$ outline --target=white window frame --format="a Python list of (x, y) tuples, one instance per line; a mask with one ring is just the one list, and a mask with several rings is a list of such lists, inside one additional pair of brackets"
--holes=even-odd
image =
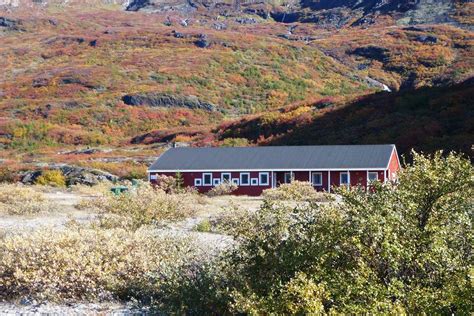
[[(285, 184), (286, 184), (290, 183), (294, 181), (294, 173), (292, 172), (285, 172), (284, 175), (284, 179), (283, 179)], [(288, 183), (287, 179), (287, 175), (290, 175), (290, 180)]]
[[(323, 184), (323, 179), (322, 172), (312, 172), (311, 177), (311, 182), (313, 186), (322, 186)], [(315, 183), (314, 180), (314, 175), (319, 175), (320, 179), (319, 183)]]
[[(259, 185), (264, 186), (268, 186), (270, 183), (270, 179), (269, 172), (260, 172), (259, 175), (258, 182), (259, 180)], [(266, 177), (267, 181), (265, 182), (264, 182), (260, 179), (262, 179), (262, 175), (266, 175), (267, 179)]]
[[(240, 173), (240, 185), (243, 186), (249, 186), (251, 182), (250, 173)], [(247, 175), (248, 182), (246, 183), (245, 184), (242, 180), (242, 177), (245, 175)]]
[(237, 185), (238, 187), (240, 182), (238, 178), (232, 178), (232, 183)]
[(194, 181), (194, 185), (195, 187), (202, 186), (202, 179), (200, 178), (195, 178)]
[(221, 181), (221, 179), (219, 178), (213, 178), (213, 186), (217, 186), (220, 185)]
[[(205, 186), (212, 186), (213, 180), (212, 173), (203, 173), (202, 178), (202, 185)], [(210, 183), (206, 183), (205, 178), (208, 174), (210, 177)]]
[(157, 180), (158, 179), (158, 175), (156, 174), (151, 174), (150, 176), (150, 180)]
[(228, 176), (227, 182), (228, 181), (230, 182), (232, 179), (231, 173), (222, 173), (221, 176), (221, 182), (223, 182), (227, 180), (223, 178), (225, 177), (223, 176)]
[(250, 181), (251, 186), (258, 186), (259, 184), (259, 179), (257, 178), (251, 178)]
[[(369, 183), (373, 183), (371, 182), (377, 181), (379, 180), (379, 176), (378, 172), (371, 172), (369, 171), (367, 175), (367, 182)], [(376, 176), (374, 180), (370, 180), (370, 176), (372, 175), (375, 174)]]
[[(340, 176), (339, 183), (341, 186), (346, 185), (344, 186), (349, 186), (350, 184), (350, 176), (349, 172), (340, 172)], [(343, 175), (347, 175), (347, 181), (348, 181), (347, 183), (343, 183), (342, 181), (342, 177)]]

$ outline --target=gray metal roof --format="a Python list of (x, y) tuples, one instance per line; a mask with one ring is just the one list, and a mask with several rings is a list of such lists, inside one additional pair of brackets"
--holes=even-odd
[(171, 148), (164, 153), (150, 166), (149, 171), (155, 170), (164, 171), (212, 171), (227, 170), (231, 171), (244, 170), (304, 170), (327, 169), (386, 169), (395, 145), (385, 145), (341, 145), (319, 146), (280, 146), (258, 147), (215, 147), (193, 148), (189, 147)]

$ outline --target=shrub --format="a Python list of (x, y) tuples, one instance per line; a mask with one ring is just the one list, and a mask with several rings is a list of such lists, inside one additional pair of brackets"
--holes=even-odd
[(248, 314), (261, 315), (310, 314), (455, 314), (468, 315), (472, 313), (472, 270), (474, 238), (472, 217), (474, 186), (473, 168), (469, 160), (453, 154), (443, 157), (440, 152), (431, 158), (414, 153), (414, 163), (401, 172), (398, 185), (376, 183), (375, 192), (343, 188), (337, 189), (343, 200), (339, 203), (302, 203), (295, 207), (289, 207), (282, 203), (266, 200), (260, 210), (239, 221), (231, 231), (237, 244), (218, 260), (190, 275), (183, 275), (176, 288), (166, 299), (167, 307), (175, 312), (194, 314)]
[(263, 197), (267, 200), (276, 201), (280, 200), (299, 201), (327, 201), (328, 199), (327, 195), (316, 191), (310, 182), (296, 181), (292, 181), (291, 183), (285, 184), (281, 184), (279, 187), (265, 190), (263, 192)]
[(0, 300), (12, 300), (26, 296), (42, 300), (60, 301), (79, 300), (97, 301), (115, 299), (137, 299), (143, 301), (150, 300), (149, 294), (159, 288), (161, 283), (175, 273), (184, 273), (183, 268), (194, 264), (198, 257), (194, 246), (185, 238), (174, 236), (157, 236), (155, 232), (148, 230), (139, 230), (132, 232), (123, 229), (101, 230), (76, 227), (61, 231), (43, 230), (22, 234), (5, 236), (0, 241), (0, 278), (2, 282), (0, 286)]
[(0, 211), (12, 215), (24, 215), (33, 214), (41, 212), (51, 211), (54, 206), (45, 199), (42, 193), (36, 191), (32, 188), (17, 184), (0, 184)]
[(237, 185), (228, 181), (225, 181), (214, 187), (206, 193), (209, 196), (217, 196), (228, 195), (238, 189)]
[(212, 225), (209, 219), (204, 219), (196, 225), (195, 230), (199, 232), (211, 232), (212, 228)]
[(90, 200), (83, 201), (79, 207), (82, 208), (94, 208), (101, 212), (100, 225), (108, 227), (124, 227), (136, 229), (143, 225), (157, 224), (185, 219), (193, 214), (197, 203), (197, 197), (192, 194), (166, 194), (162, 189), (156, 189), (148, 183), (140, 183), (138, 187), (128, 192), (116, 196), (109, 192), (103, 196)]
[(66, 179), (61, 170), (44, 170), (39, 177), (35, 180), (35, 184), (44, 185), (48, 185), (58, 187), (64, 187), (66, 184)]
[(184, 186), (184, 181), (182, 177), (182, 174), (178, 172), (173, 178), (173, 176), (159, 175), (157, 179), (157, 187), (167, 193), (172, 194), (179, 193), (192, 192), (193, 189), (188, 188)]
[(11, 169), (7, 167), (0, 167), (0, 183), (4, 182), (8, 182), (11, 183), (15, 181), (16, 176), (12, 169)]

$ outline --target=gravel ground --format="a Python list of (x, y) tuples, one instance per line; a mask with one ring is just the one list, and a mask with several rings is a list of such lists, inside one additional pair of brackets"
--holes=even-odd
[(146, 310), (142, 310), (129, 306), (117, 303), (97, 304), (87, 303), (83, 304), (61, 305), (56, 305), (47, 303), (45, 304), (39, 304), (34, 302), (27, 304), (20, 304), (0, 303), (0, 316), (21, 315), (29, 316), (32, 315), (62, 315), (68, 316), (86, 315), (110, 315), (117, 316), (140, 315), (151, 315)]
[[(204, 219), (214, 216), (224, 211), (231, 205), (253, 210), (257, 210), (261, 203), (259, 198), (226, 196), (207, 199), (205, 204), (194, 217), (158, 230), (162, 234), (178, 236), (189, 236), (195, 241), (197, 246), (210, 256), (214, 255), (233, 244), (233, 240), (230, 236), (194, 231), (194, 227)], [(56, 190), (44, 193), (47, 198), (59, 206), (56, 211), (28, 216), (0, 216), (0, 230), (15, 232), (33, 230), (45, 227), (57, 229), (64, 229), (67, 222), (73, 220), (83, 223), (91, 222), (97, 214), (83, 210), (77, 210), (74, 206), (87, 195)], [(43, 303), (31, 302), (23, 298), (22, 302), (10, 303), (0, 302), (0, 316), (7, 315), (115, 315), (149, 315), (146, 310), (140, 310), (128, 305), (116, 303), (95, 304), (91, 303), (80, 303), (68, 305), (58, 305), (50, 303)]]

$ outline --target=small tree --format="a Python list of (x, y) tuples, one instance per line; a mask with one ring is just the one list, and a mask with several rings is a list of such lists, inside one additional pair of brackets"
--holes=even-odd
[(176, 189), (178, 192), (182, 191), (184, 184), (184, 180), (181, 172), (178, 171), (175, 175), (175, 183)]

